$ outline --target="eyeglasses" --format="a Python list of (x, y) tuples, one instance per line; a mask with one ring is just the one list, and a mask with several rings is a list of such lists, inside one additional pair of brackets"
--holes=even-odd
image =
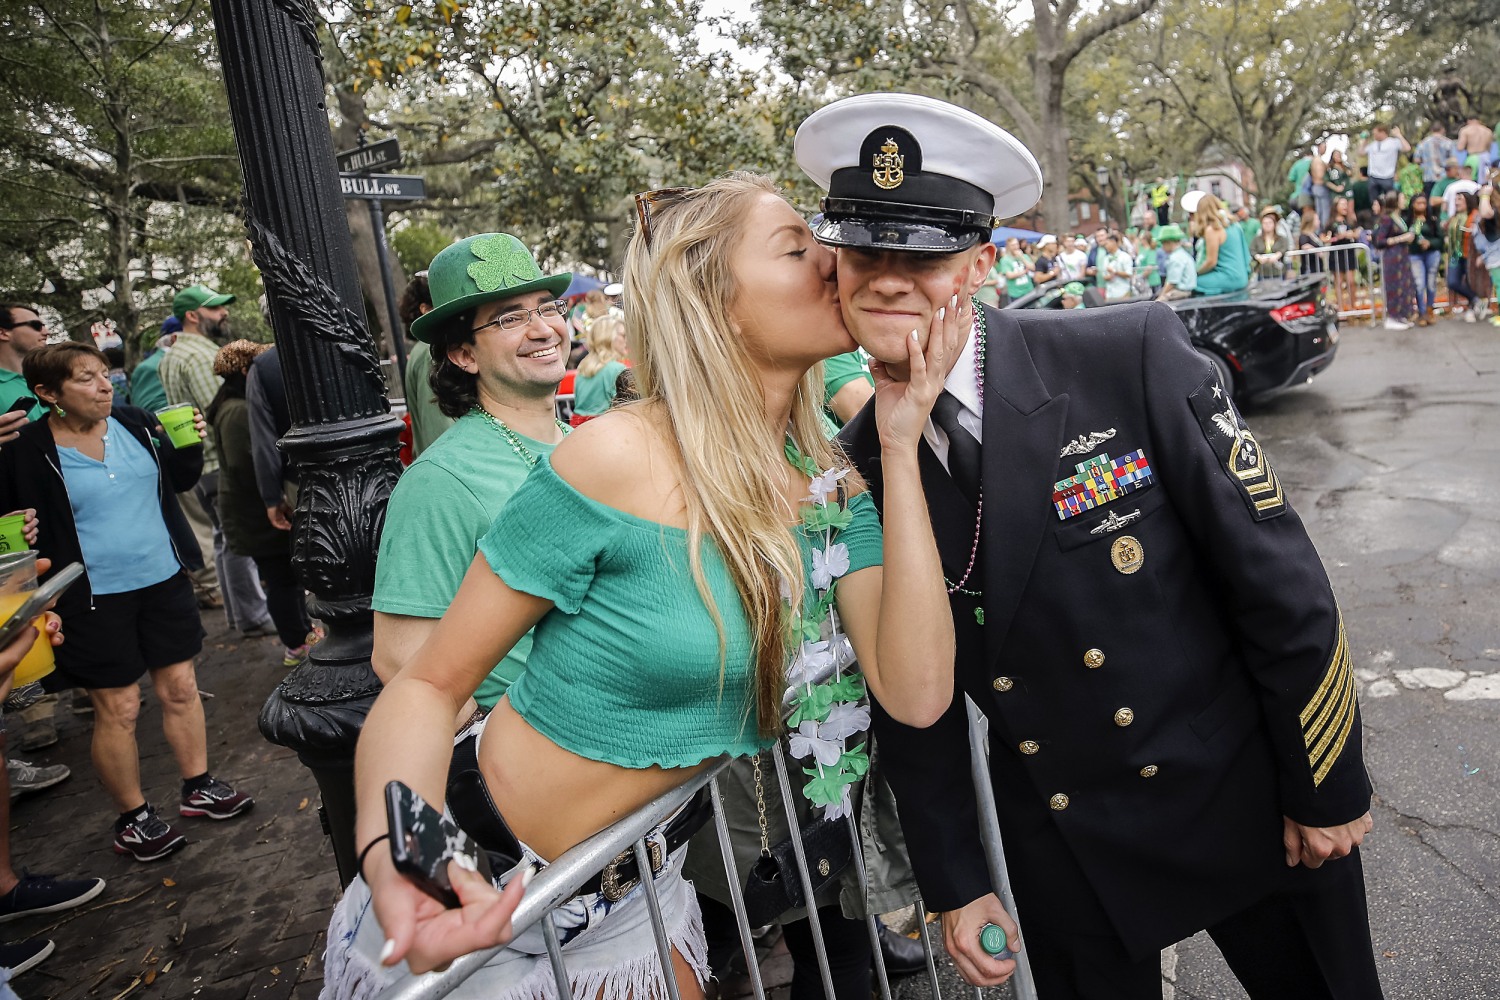
[(495, 325), (505, 332), (511, 332), (529, 323), (533, 314), (542, 320), (558, 318), (565, 315), (567, 306), (563, 300), (551, 300), (533, 309), (522, 308), (506, 312), (496, 319), (471, 329), (476, 333)]
[(24, 321), (5, 327), (5, 329), (12, 330), (24, 327), (29, 327), (38, 333), (44, 333), (47, 329), (46, 324), (40, 320), (33, 320), (29, 321)]
[(694, 190), (687, 187), (668, 187), (639, 193), (634, 196), (638, 220), (637, 230), (646, 246), (650, 247), (650, 219), (652, 209), (658, 205), (676, 200)]

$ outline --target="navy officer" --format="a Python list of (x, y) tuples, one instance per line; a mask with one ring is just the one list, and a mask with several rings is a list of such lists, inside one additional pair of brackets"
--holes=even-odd
[[(930, 728), (904, 727), (876, 706), (875, 729), (924, 897), (942, 915), (946, 945), (966, 981), (997, 986), (1016, 967), (981, 950), (978, 933), (988, 921), (1014, 932), (987, 875), (970, 780), (963, 694), (990, 717), (994, 787), (1026, 953), (1043, 999), (1160, 997), (1159, 949), (1206, 928), (1252, 998), (1378, 998), (1359, 848), (1372, 823), (1350, 646), (1327, 574), (1273, 467), (1211, 364), (1196, 351), (1169, 305), (1144, 302), (1081, 311), (976, 309), (972, 333), (928, 424), (919, 461), (958, 632), (953, 704)], [(928, 330), (932, 314), (975, 292), (994, 263), (991, 227), (1032, 207), (1041, 192), (1041, 173), (1031, 153), (1010, 134), (971, 112), (921, 96), (871, 93), (838, 101), (812, 114), (796, 133), (797, 163), (828, 192), (815, 236), (838, 250), (837, 278), (847, 327), (876, 362), (878, 392), (904, 378), (905, 339)], [(880, 446), (870, 405), (842, 433), (847, 448), (881, 502)]]

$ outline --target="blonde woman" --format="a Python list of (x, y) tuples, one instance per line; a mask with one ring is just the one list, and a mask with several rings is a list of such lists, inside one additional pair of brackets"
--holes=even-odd
[[(877, 375), (876, 413), (884, 449), (884, 529), (843, 456), (821, 432), (819, 361), (853, 349), (833, 282), (834, 259), (767, 179), (737, 173), (698, 189), (638, 195), (639, 224), (626, 252), (627, 335), (641, 399), (588, 422), (540, 461), (484, 539), (452, 606), (427, 643), (384, 689), (366, 721), (357, 754), (358, 837), (365, 861), (330, 927), (325, 996), (374, 996), (399, 966), (421, 973), (486, 945), (510, 944), (453, 995), (505, 1000), (549, 994), (551, 976), (539, 927), (513, 938), (509, 921), (529, 875), (582, 840), (693, 776), (719, 755), (750, 755), (768, 746), (780, 727), (790, 623), (806, 619), (837, 575), (836, 610), (872, 691), (911, 725), (929, 726), (952, 702), (952, 672), (927, 669), (954, 656), (951, 618), (918, 472), (917, 447), (929, 411), (972, 323), (972, 308), (955, 298), (929, 329), (911, 331), (908, 384)], [(535, 624), (529, 668), (491, 712), (476, 753), (494, 824), (521, 860), (493, 883), (450, 865), (462, 908), (447, 911), (396, 873), (384, 843), (383, 788), (398, 778), (434, 804), (443, 801), (455, 713), (499, 656)], [(666, 996), (642, 887), (612, 902), (593, 884), (558, 912), (574, 995), (646, 999)], [(670, 849), (654, 877), (673, 951), (672, 973), (684, 998), (699, 998), (708, 973), (700, 917), (670, 820), (654, 832)], [(837, 566), (829, 548), (812, 564), (813, 538), (801, 527), (809, 501), (843, 507)]]
[(576, 427), (608, 410), (617, 397), (619, 377), (627, 370), (628, 347), (624, 321), (606, 315), (595, 320), (588, 328), (585, 338), (589, 351), (577, 368), (572, 426)]
[(1240, 226), (1228, 225), (1222, 204), (1214, 195), (1201, 192), (1189, 192), (1182, 201), (1191, 214), (1189, 226), (1192, 237), (1201, 240), (1196, 295), (1213, 295), (1244, 289), (1249, 283), (1250, 258)]

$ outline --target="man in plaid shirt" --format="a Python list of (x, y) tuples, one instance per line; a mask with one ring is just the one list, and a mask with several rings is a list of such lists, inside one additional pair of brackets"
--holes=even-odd
[[(189, 402), (205, 413), (220, 388), (221, 379), (212, 372), (219, 344), (229, 338), (230, 320), (227, 306), (236, 298), (199, 284), (183, 289), (173, 298), (173, 314), (182, 322), (182, 330), (172, 348), (161, 361), (158, 372), (170, 404)], [(212, 437), (205, 440), (204, 473), (191, 492), (213, 525), (213, 557), (222, 590), (229, 625), (251, 638), (275, 633), (252, 559), (232, 553), (226, 549), (217, 509), (219, 457)]]

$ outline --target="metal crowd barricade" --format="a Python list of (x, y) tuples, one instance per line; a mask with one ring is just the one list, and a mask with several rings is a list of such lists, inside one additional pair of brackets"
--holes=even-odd
[[(1376, 279), (1378, 272), (1374, 265), (1375, 255), (1371, 246), (1362, 242), (1332, 244), (1320, 247), (1290, 250), (1285, 255), (1288, 260), (1309, 256), (1323, 257), (1322, 273), (1327, 276), (1327, 283), (1333, 283), (1332, 255), (1337, 252), (1364, 253), (1364, 265), (1363, 269), (1370, 298), (1370, 306), (1361, 308), (1356, 294), (1355, 307), (1351, 309), (1338, 308), (1338, 319), (1369, 317), (1373, 319), (1379, 315), (1376, 308), (1377, 296)], [(1382, 282), (1379, 301), (1383, 302), (1384, 291)], [(1337, 303), (1338, 290), (1334, 284), (1334, 295)]]
[[(560, 997), (573, 996), (563, 952), (552, 919), (552, 911), (574, 896), (581, 885), (622, 852), (633, 849), (640, 872), (651, 871), (644, 836), (707, 785), (710, 791), (715, 829), (730, 888), (731, 903), (755, 998), (765, 1000), (766, 995), (741, 889), (744, 883), (735, 861), (718, 778), (730, 761), (723, 758), (683, 785), (668, 791), (641, 809), (572, 848), (537, 874), (512, 917), (513, 937), (541, 921), (550, 964)], [(987, 720), (974, 702), (967, 698), (972, 775), (975, 783), (983, 842), (993, 886), (1009, 913), (1019, 922), (1006, 868), (990, 774)], [(438, 1000), (447, 996), (503, 949), (498, 946), (456, 958), (445, 971), (405, 977), (384, 991), (381, 1000)], [(797, 871), (806, 901), (813, 900), (812, 882), (794, 804), (800, 794), (790, 780), (781, 740), (771, 747), (774, 770), (790, 827)], [(642, 880), (668, 998), (680, 1000), (666, 931), (653, 879)], [(933, 942), (924, 903), (915, 900), (915, 913), (933, 997), (942, 997)], [(830, 966), (815, 904), (806, 909), (826, 997), (834, 997)], [(866, 916), (880, 1000), (892, 1000), (891, 986), (881, 953), (877, 915)], [(1018, 1000), (1036, 1000), (1036, 990), (1025, 950), (1015, 954), (1018, 967), (1013, 979)], [(868, 897), (869, 886), (857, 821), (852, 815), (846, 818), (854, 845), (853, 862), (862, 892)], [(976, 986), (971, 995), (978, 1000), (985, 992)]]

